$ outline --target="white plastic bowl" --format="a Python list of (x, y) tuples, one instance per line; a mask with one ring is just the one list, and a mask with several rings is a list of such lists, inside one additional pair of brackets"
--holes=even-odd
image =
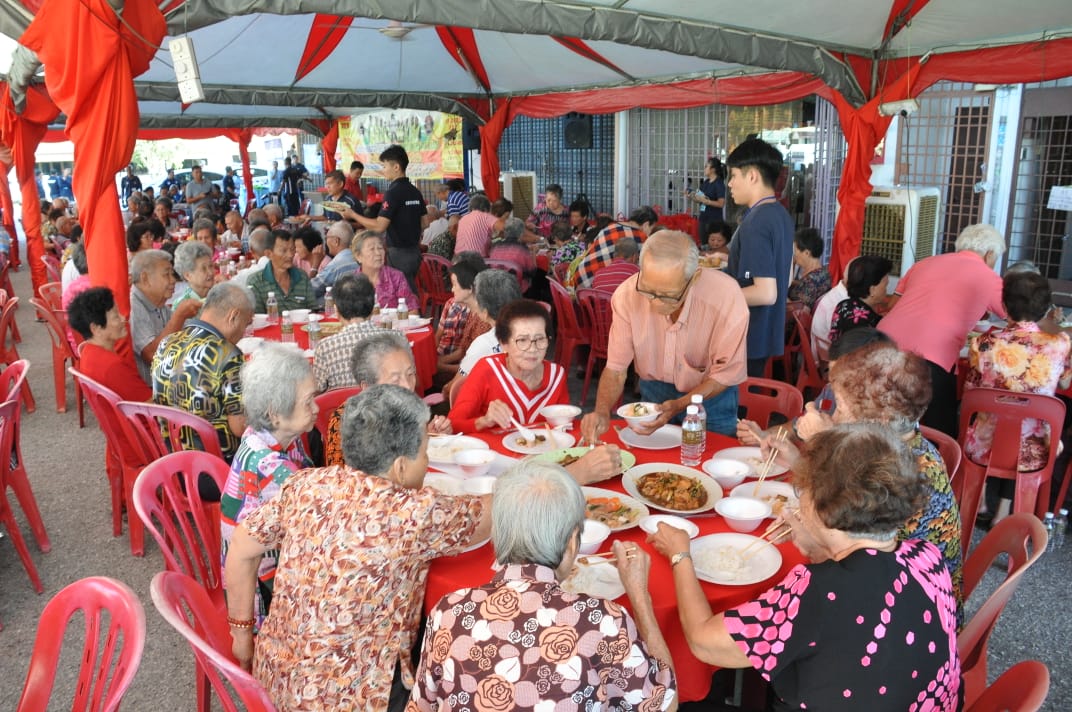
[(483, 495), (492, 493), (497, 482), (497, 478), (490, 476), (479, 476), (464, 480), (461, 485), (461, 491), (466, 494), (471, 495)]
[(492, 463), (496, 457), (496, 453), (488, 449), (469, 449), (458, 451), (454, 453), (454, 461), (462, 470), (467, 476), (473, 478), (485, 475), (489, 470)]
[(770, 516), (771, 510), (769, 504), (751, 497), (729, 497), (721, 499), (715, 503), (715, 509), (726, 521), (729, 526), (736, 531), (746, 533), (755, 530), (763, 520)]
[(307, 324), (311, 311), (310, 309), (292, 309), (290, 312), (290, 316), (293, 324)]
[(726, 459), (709, 459), (702, 464), (703, 471), (712, 476), (724, 490), (728, 490), (742, 482), (751, 471), (750, 465), (741, 461)]
[(268, 314), (259, 313), (253, 315), (252, 325), (254, 329), (258, 329), (265, 328), (268, 324)]
[[(622, 405), (616, 412), (618, 416), (624, 418), (631, 428), (635, 425), (653, 421), (659, 416), (659, 412), (657, 408), (657, 404), (648, 402), (639, 402)], [(634, 407), (638, 406), (643, 406), (647, 411), (642, 415), (633, 415)]]
[(661, 514), (656, 514), (644, 517), (639, 521), (639, 525), (642, 530), (650, 534), (655, 534), (658, 530), (658, 525), (662, 523), (675, 528), (680, 529), (688, 533), (690, 539), (698, 536), (699, 532), (697, 525), (684, 518), (675, 515)]
[(571, 405), (552, 405), (541, 408), (539, 412), (552, 427), (564, 426), (581, 414), (581, 408)]
[(609, 537), (611, 530), (609, 526), (600, 522), (586, 518), (582, 532), (579, 553), (583, 555), (593, 554), (597, 552), (605, 540)]

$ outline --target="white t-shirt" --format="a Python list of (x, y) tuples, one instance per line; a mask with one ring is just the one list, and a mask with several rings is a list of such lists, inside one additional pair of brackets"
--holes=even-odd
[(258, 271), (262, 271), (271, 260), (266, 256), (261, 256), (255, 264), (251, 266), (238, 271), (236, 275), (230, 281), (237, 284), (243, 288), (247, 287), (248, 280), (253, 273)]
[(495, 328), (492, 329), (476, 337), (471, 343), (459, 365), (459, 370), (462, 375), (467, 375), (473, 368), (480, 359), (493, 354), (501, 353), (501, 347), (495, 334)]
[(840, 302), (848, 298), (847, 289), (844, 280), (839, 283), (817, 301), (813, 310), (811, 337), (811, 347), (816, 359), (820, 359), (820, 355), (816, 338), (817, 334), (825, 343), (830, 331), (833, 313)]
[(74, 263), (73, 259), (68, 259), (67, 263), (65, 264), (61, 273), (61, 289), (65, 292), (70, 283), (77, 279), (80, 275)]

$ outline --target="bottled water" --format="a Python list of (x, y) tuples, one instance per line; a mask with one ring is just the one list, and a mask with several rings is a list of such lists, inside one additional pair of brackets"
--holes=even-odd
[(315, 350), (321, 338), (321, 331), (319, 323), (320, 319), (320, 315), (310, 314), (307, 329), (309, 340), (309, 349)]
[(408, 306), (404, 297), (398, 299), (397, 316), (396, 318), (400, 321), (404, 321), (408, 319), (409, 313)]
[(701, 421), (704, 425), (704, 429), (706, 430), (706, 425), (707, 421), (705, 409), (703, 405), (703, 397), (697, 394), (693, 394), (690, 399), (691, 404), (697, 407), (697, 413)]
[(1053, 512), (1045, 512), (1043, 524), (1048, 536), (1047, 551), (1053, 551), (1056, 547), (1056, 530), (1054, 516)]
[(1056, 548), (1060, 548), (1064, 545), (1066, 531), (1068, 523), (1068, 509), (1061, 508), (1055, 518), (1054, 525), (1054, 539)]
[(704, 454), (706, 443), (706, 421), (700, 418), (697, 406), (690, 404), (687, 408), (682, 430), (681, 463), (687, 466), (694, 466), (699, 465)]
[(269, 291), (265, 303), (268, 323), (273, 325), (279, 323), (279, 313), (278, 304), (274, 291)]
[(282, 311), (281, 330), (281, 343), (294, 343), (295, 339), (293, 323), (290, 314), (291, 313), (287, 310)]
[(327, 287), (324, 300), (324, 314), (325, 318), (333, 318), (335, 315), (335, 304), (332, 292), (332, 287)]

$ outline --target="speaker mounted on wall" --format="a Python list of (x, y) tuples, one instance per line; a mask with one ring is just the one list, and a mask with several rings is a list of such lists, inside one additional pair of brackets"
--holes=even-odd
[(565, 147), (569, 149), (592, 149), (592, 115), (571, 112), (564, 117), (564, 137)]
[(462, 128), (462, 134), (463, 150), (480, 150), (481, 146), (481, 142), (479, 128), (478, 124), (468, 119), (463, 119)]
[(184, 104), (191, 104), (206, 99), (199, 77), (199, 70), (192, 42), (189, 37), (184, 36), (169, 41), (169, 48), (181, 99)]

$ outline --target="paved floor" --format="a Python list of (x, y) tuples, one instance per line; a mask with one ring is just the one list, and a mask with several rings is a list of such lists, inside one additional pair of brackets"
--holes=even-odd
[[(29, 276), (25, 270), (13, 275), (16, 291), (24, 303), (17, 313), (23, 339), (18, 352), (33, 363), (29, 379), (38, 406), (35, 413), (24, 415), (22, 439), (27, 469), (52, 542), (52, 552), (42, 555), (31, 546), (46, 592), (36, 596), (8, 538), (0, 540), (0, 673), (0, 709), (14, 709), (24, 679), (39, 616), (48, 599), (67, 584), (89, 575), (108, 575), (124, 581), (138, 593), (146, 610), (148, 637), (141, 667), (125, 699), (124, 710), (193, 709), (193, 662), (187, 645), (157, 615), (148, 595), (149, 579), (163, 567), (161, 556), (150, 539), (144, 559), (130, 556), (127, 536), (111, 537), (109, 501), (103, 467), (103, 439), (91, 414), (87, 414), (87, 427), (79, 430), (72, 391), (67, 394), (69, 413), (56, 413), (51, 371), (51, 352), (44, 326), (35, 322), (27, 300), (31, 297)], [(1066, 710), (1072, 697), (1072, 664), (1066, 654), (1072, 634), (1072, 623), (1064, 604), (1068, 598), (1068, 582), (1072, 580), (1072, 542), (1064, 549), (1046, 556), (1025, 576), (1023, 584), (1001, 619), (990, 643), (992, 677), (1021, 660), (1037, 657), (1050, 667), (1053, 682), (1045, 710)], [(55, 699), (70, 699), (74, 665), (67, 661), (61, 668)], [(580, 382), (571, 374), (571, 393), (579, 398)], [(689, 709), (715, 709), (714, 705), (700, 704)], [(986, 589), (997, 584), (996, 570)]]

